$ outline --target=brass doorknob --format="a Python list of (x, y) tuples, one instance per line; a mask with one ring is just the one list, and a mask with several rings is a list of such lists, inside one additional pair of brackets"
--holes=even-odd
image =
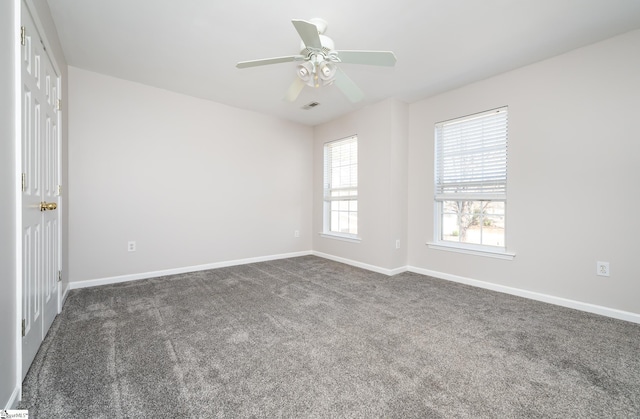
[(54, 210), (57, 208), (57, 204), (55, 203), (40, 202), (40, 211), (53, 210)]

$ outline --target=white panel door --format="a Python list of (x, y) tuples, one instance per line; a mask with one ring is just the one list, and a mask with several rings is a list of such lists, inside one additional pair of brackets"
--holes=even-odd
[(46, 54), (42, 69), (45, 105), (42, 114), (43, 133), (42, 138), (42, 159), (40, 163), (42, 171), (42, 187), (43, 201), (49, 204), (49, 210), (41, 211), (43, 219), (42, 223), (43, 233), (43, 288), (42, 292), (44, 316), (43, 332), (44, 336), (58, 313), (58, 277), (60, 269), (59, 257), (60, 241), (59, 227), (60, 213), (57, 207), (59, 204), (60, 162), (58, 103), (59, 78)]
[(60, 246), (60, 220), (58, 208), (58, 191), (60, 166), (58, 100), (60, 81), (46, 52), (30, 13), (23, 2), (22, 9), (23, 42), (22, 51), (22, 150), (22, 256), (22, 310), (23, 314), (22, 373), (24, 378), (46, 333), (57, 314), (58, 302), (58, 275), (60, 264), (59, 252)]

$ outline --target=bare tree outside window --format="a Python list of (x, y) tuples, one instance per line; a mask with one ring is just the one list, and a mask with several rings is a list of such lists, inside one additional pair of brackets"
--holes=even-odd
[(505, 220), (504, 202), (498, 201), (459, 201), (442, 201), (442, 235), (441, 240), (454, 242), (486, 245), (503, 247), (505, 240), (504, 218)]

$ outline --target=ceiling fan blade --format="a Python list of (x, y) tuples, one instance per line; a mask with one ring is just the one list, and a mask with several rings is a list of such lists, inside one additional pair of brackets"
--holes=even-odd
[(337, 51), (338, 57), (342, 63), (363, 64), (367, 65), (388, 66), (394, 66), (396, 62), (396, 58), (393, 52), (389, 51), (369, 51), (347, 50)]
[(334, 83), (345, 95), (351, 102), (358, 102), (364, 98), (364, 94), (358, 86), (338, 67)]
[(322, 46), (317, 26), (313, 23), (302, 20), (297, 20), (293, 19), (292, 22), (302, 40), (306, 47), (316, 49), (322, 49)]
[(296, 55), (292, 56), (277, 57), (271, 58), (248, 61), (238, 62), (235, 66), (240, 69), (245, 68), (259, 66), (281, 63), (286, 62), (297, 61), (304, 60), (305, 57), (301, 55)]
[(290, 86), (288, 89), (286, 94), (284, 100), (291, 102), (295, 101), (306, 84), (305, 82), (300, 79), (301, 78), (296, 77), (294, 81)]

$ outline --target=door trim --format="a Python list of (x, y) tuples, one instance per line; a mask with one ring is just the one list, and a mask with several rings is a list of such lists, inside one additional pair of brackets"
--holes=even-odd
[(22, 308), (22, 190), (18, 186), (21, 179), (22, 143), (22, 107), (21, 62), (21, 48), (19, 36), (21, 21), (21, 10), (22, 2), (19, 0), (13, 0), (14, 12), (14, 22), (13, 33), (15, 34), (14, 47), (14, 111), (15, 118), (14, 123), (15, 147), (15, 201), (16, 205), (15, 212), (16, 219), (15, 228), (16, 254), (16, 310), (15, 319), (16, 323), (15, 332), (16, 378), (17, 400), (22, 400), (22, 341), (21, 330)]

